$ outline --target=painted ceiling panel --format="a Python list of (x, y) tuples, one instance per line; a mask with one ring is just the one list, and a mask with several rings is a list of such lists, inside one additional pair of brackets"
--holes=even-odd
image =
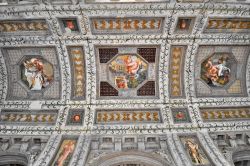
[(117, 166), (123, 164), (127, 166), (150, 165), (155, 166), (182, 165), (229, 165), (246, 160), (250, 147), (249, 134), (250, 120), (250, 20), (248, 0), (178, 1), (153, 0), (131, 1), (67, 0), (63, 1), (51, 0), (1, 0), (0, 5), (0, 165), (9, 164), (10, 158), (17, 155), (20, 161), (12, 164), (31, 165), (105, 165)]

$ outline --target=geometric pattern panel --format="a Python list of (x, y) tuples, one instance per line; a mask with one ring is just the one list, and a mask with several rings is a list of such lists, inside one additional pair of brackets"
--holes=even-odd
[(172, 46), (171, 52), (171, 56), (169, 68), (170, 90), (170, 96), (173, 97), (183, 97), (184, 95), (184, 91), (183, 78), (183, 70), (185, 58), (185, 47), (179, 46)]
[(139, 90), (138, 88), (137, 95), (140, 96), (155, 96), (155, 82), (153, 81), (149, 81), (143, 85)]
[[(97, 68), (97, 97), (114, 96), (114, 98), (138, 98), (139, 96), (143, 96), (142, 98), (150, 96), (155, 97), (158, 95), (156, 80), (157, 72), (156, 67), (158, 63), (158, 59), (159, 47), (155, 46), (151, 48), (146, 48), (146, 47), (142, 49), (135, 46), (122, 46), (115, 48), (110, 48), (102, 46), (102, 48), (96, 47)], [(103, 51), (104, 50), (112, 49), (113, 50), (107, 54), (112, 53), (110, 57), (103, 59), (105, 55)], [(142, 53), (143, 55), (138, 54)], [(146, 61), (149, 60), (150, 62)]]
[(72, 75), (72, 98), (75, 99), (84, 99), (85, 97), (85, 62), (84, 58), (85, 58), (82, 47), (78, 47), (70, 46), (72, 47), (68, 47), (69, 54), (71, 62)]
[(107, 82), (100, 82), (100, 96), (118, 96), (118, 91), (114, 88)]
[(2, 123), (12, 125), (19, 125), (17, 124), (24, 125), (51, 125), (55, 124), (55, 123), (57, 119), (57, 115), (58, 111), (56, 110), (43, 110), (38, 112), (38, 111), (19, 110), (18, 111), (12, 110), (2, 110), (0, 116), (0, 123)]
[(200, 108), (200, 113), (204, 122), (222, 121), (234, 121), (245, 120), (249, 120), (250, 118), (250, 108), (246, 107), (241, 107), (243, 108)]
[(239, 33), (242, 32), (249, 33), (250, 31), (250, 19), (248, 18), (209, 18), (204, 33), (226, 33), (235, 32)]
[(236, 80), (228, 89), (228, 91), (227, 89), (228, 93), (233, 94), (242, 93), (241, 90), (242, 90), (241, 85), (241, 81), (240, 80)]
[(246, 66), (247, 60), (250, 50), (250, 46), (223, 46), (225, 45), (217, 46), (213, 46), (203, 45), (199, 46), (196, 57), (194, 74), (195, 78), (196, 95), (199, 97), (214, 96), (220, 97), (229, 96), (246, 96)]
[(161, 123), (162, 121), (159, 110), (146, 110), (148, 109), (140, 110), (132, 110), (134, 111), (128, 110), (123, 110), (97, 110), (96, 113), (96, 118), (95, 123), (98, 124), (119, 124), (138, 123)]
[(163, 18), (92, 18), (91, 21), (92, 28), (92, 33), (95, 34), (108, 34), (106, 33), (121, 34), (140, 33), (160, 33), (162, 30)]
[(106, 63), (110, 60), (118, 53), (118, 49), (116, 48), (101, 48), (100, 47), (99, 52), (100, 63)]
[(83, 124), (84, 116), (84, 111), (82, 110), (69, 110), (69, 112), (66, 124), (69, 125), (81, 125)]
[(185, 108), (173, 108), (171, 109), (174, 122), (174, 123), (178, 124), (176, 123), (189, 123), (191, 122), (189, 114), (187, 109)]
[(7, 99), (14, 100), (28, 99), (32, 100), (41, 99), (60, 99), (60, 88), (61, 84), (60, 79), (60, 69), (55, 48), (51, 47), (28, 47), (20, 48), (3, 48), (3, 54), (4, 58), (7, 65), (8, 81), (9, 83), (7, 95)]
[(49, 30), (48, 26), (46, 22), (46, 20), (16, 20), (12, 21), (0, 21), (0, 33), (3, 34), (7, 34), (11, 35), (20, 33), (24, 35), (35, 35), (33, 34), (40, 35), (49, 34)]
[(75, 139), (65, 139), (62, 141), (60, 146), (57, 152), (54, 160), (50, 160), (53, 161), (53, 164), (50, 165), (57, 166), (65, 166), (69, 165), (71, 159), (75, 150), (77, 142), (77, 141), (76, 137)]
[(204, 166), (206, 166), (211, 165), (207, 157), (196, 136), (189, 135), (191, 136), (180, 136), (180, 139), (188, 157), (189, 157), (192, 162), (193, 165)]
[(156, 48), (138, 48), (137, 53), (138, 51), (138, 54), (142, 56), (146, 61), (150, 63), (154, 63), (155, 61)]

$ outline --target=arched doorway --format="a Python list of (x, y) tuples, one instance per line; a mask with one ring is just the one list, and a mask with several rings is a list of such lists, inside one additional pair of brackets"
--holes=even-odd
[(250, 166), (250, 160), (245, 160), (241, 161), (238, 161), (233, 164), (236, 166)]
[(134, 152), (128, 151), (126, 152), (118, 152), (112, 153), (108, 155), (105, 155), (99, 158), (100, 159), (92, 164), (90, 165), (92, 166), (173, 166), (173, 164), (170, 164), (164, 157), (150, 153), (140, 152)]
[(28, 161), (27, 157), (23, 154), (17, 153), (16, 154), (10, 153), (0, 153), (0, 166), (26, 166), (28, 165)]
[(243, 150), (245, 151), (240, 151), (233, 153), (233, 154), (232, 158), (235, 166), (250, 166), (250, 150)]

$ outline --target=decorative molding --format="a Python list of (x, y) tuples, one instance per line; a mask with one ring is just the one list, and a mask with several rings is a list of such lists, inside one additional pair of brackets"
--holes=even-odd
[(46, 149), (45, 147), (49, 139), (49, 137), (40, 135), (41, 136), (13, 136), (3, 135), (5, 136), (0, 136), (0, 157), (1, 159), (0, 164), (2, 165), (6, 165), (10, 163), (10, 162), (22, 164), (31, 165), (36, 161), (43, 150)]
[(71, 66), (73, 71), (72, 85), (72, 95), (73, 99), (77, 100), (86, 98), (85, 97), (85, 86), (86, 88), (85, 81), (85, 58), (83, 48), (74, 46), (69, 46), (71, 47), (68, 47), (69, 54), (71, 62)]
[(249, 142), (249, 132), (245, 132), (239, 131), (238, 132), (232, 131), (228, 131), (230, 132), (226, 132), (220, 133), (222, 132), (217, 132), (209, 133), (214, 143), (217, 147), (219, 149), (220, 155), (222, 154), (226, 160), (230, 165), (234, 165), (234, 162), (245, 160), (247, 158), (249, 158), (249, 153), (250, 149)]
[(248, 18), (209, 18), (207, 23), (206, 28), (204, 32), (207, 33), (228, 33), (232, 32), (241, 33), (249, 33), (250, 29), (250, 19)]
[(250, 118), (250, 108), (244, 107), (240, 108), (240, 107), (235, 108), (231, 107), (232, 108), (200, 108), (200, 113), (204, 122), (221, 121), (232, 121), (249, 120)]
[[(199, 136), (197, 137), (203, 136), (208, 148), (210, 148), (212, 152), (222, 165), (230, 165), (230, 164), (225, 158), (222, 153), (221, 154), (218, 148), (213, 140), (210, 136), (209, 133), (205, 132), (202, 133), (197, 135)], [(201, 141), (201, 138), (200, 139)]]
[(10, 35), (46, 35), (50, 34), (48, 25), (46, 22), (46, 20), (42, 19), (44, 20), (18, 20), (0, 21), (0, 30), (1, 34)]
[(39, 166), (48, 166), (52, 159), (53, 155), (53, 152), (54, 154), (58, 145), (59, 147), (60, 141), (62, 137), (61, 135), (53, 134), (55, 135), (51, 135), (51, 136), (48, 141), (48, 142), (45, 147), (41, 154), (35, 161), (33, 164)]
[(171, 49), (171, 58), (169, 68), (170, 74), (169, 72), (170, 77), (169, 79), (170, 85), (169, 83), (170, 89), (170, 96), (174, 98), (179, 97), (184, 97), (184, 83), (182, 74), (183, 72), (185, 58), (185, 54), (186, 50), (184, 46), (172, 46)]
[(134, 111), (128, 110), (97, 110), (96, 112), (96, 116), (95, 120), (96, 124), (115, 124), (120, 123), (118, 124), (137, 123), (160, 123), (162, 122), (160, 112), (158, 111), (152, 110), (148, 110), (144, 109), (146, 110), (132, 110)]
[(30, 110), (32, 111), (22, 110), (17, 110), (19, 111), (11, 110), (2, 110), (0, 116), (0, 122), (1, 124), (16, 125), (20, 124), (25, 125), (31, 125), (29, 124), (38, 125), (52, 125), (56, 123), (58, 111), (56, 110), (44, 110), (37, 112), (39, 111)]
[(136, 18), (109, 18), (103, 18), (97, 17), (99, 18), (91, 18), (92, 32), (94, 34), (118, 34), (137, 33), (160, 33), (162, 30), (162, 25), (164, 21), (164, 18), (153, 17), (147, 18), (148, 17), (142, 18), (144, 17)]
[(89, 136), (81, 135), (80, 137), (79, 135), (78, 141), (76, 147), (76, 148), (73, 155), (69, 165), (76, 165), (85, 166), (86, 161), (87, 163), (87, 158), (89, 154), (91, 145), (91, 138)]

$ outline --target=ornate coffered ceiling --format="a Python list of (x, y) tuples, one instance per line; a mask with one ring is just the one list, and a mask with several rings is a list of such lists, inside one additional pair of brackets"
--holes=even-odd
[[(239, 3), (233, 1), (217, 2), (213, 1), (194, 3), (190, 2), (160, 1), (154, 2), (122, 3), (94, 1), (68, 1), (63, 4), (52, 0), (50, 1), (23, 1), (12, 5), (3, 0), (0, 7), (0, 135), (21, 136), (37, 135), (50, 136), (50, 142), (44, 147), (48, 150), (63, 142), (76, 145), (76, 141), (78, 137), (84, 138), (74, 147), (81, 157), (85, 152), (81, 151), (81, 147), (89, 147), (90, 136), (97, 137), (104, 135), (132, 135), (137, 140), (138, 135), (151, 135), (158, 135), (156, 142), (160, 144), (162, 135), (166, 135), (168, 144), (178, 141), (177, 149), (170, 149), (172, 155), (181, 151), (181, 144), (188, 140), (192, 142), (201, 142), (205, 148), (200, 152), (204, 154), (204, 164), (211, 164), (211, 158), (220, 160), (221, 165), (226, 165), (226, 161), (215, 156), (206, 157), (207, 150), (214, 151), (208, 144), (214, 141), (209, 137), (209, 133), (226, 132), (249, 132), (250, 104), (250, 35), (250, 20), (249, 5), (246, 0)], [(57, 158), (54, 150), (43, 154), (36, 162), (45, 161), (53, 156)], [(168, 163), (175, 162), (178, 166), (190, 159), (185, 156), (178, 161), (178, 157), (169, 158)], [(98, 159), (93, 151), (93, 158), (88, 160), (91, 166)], [(75, 157), (70, 163), (77, 162), (83, 159)], [(112, 137), (111, 142), (115, 141), (116, 137)]]

